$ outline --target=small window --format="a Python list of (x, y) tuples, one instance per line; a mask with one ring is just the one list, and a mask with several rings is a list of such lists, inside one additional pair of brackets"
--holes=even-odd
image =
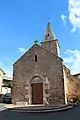
[(48, 36), (49, 38), (49, 34), (48, 32)]
[(35, 55), (35, 62), (37, 62), (37, 55)]

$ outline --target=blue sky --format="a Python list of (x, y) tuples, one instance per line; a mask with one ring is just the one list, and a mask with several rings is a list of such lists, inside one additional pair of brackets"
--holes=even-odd
[[(12, 74), (12, 64), (22, 55), (24, 51), (31, 47), (34, 43), (35, 38), (36, 39), (40, 42), (39, 43), (43, 40), (46, 27), (47, 23), (47, 19), (48, 17), (50, 18), (54, 33), (55, 33), (56, 37), (59, 41), (61, 48), (61, 56), (64, 60), (64, 63), (74, 72), (72, 73), (76, 73), (80, 71), (80, 64), (79, 66), (80, 60), (80, 11), (80, 0), (58, 0), (60, 1), (52, 0), (2, 0), (4, 1), (0, 1), (0, 67), (4, 69), (6, 73), (11, 74)], [(74, 62), (77, 61), (77, 63)]]

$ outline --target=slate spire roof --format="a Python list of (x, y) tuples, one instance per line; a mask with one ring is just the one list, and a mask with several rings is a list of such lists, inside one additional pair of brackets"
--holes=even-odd
[(45, 34), (44, 37), (44, 41), (48, 41), (47, 40), (49, 41), (50, 40), (55, 40), (56, 38), (52, 29), (51, 24), (49, 19), (48, 21)]

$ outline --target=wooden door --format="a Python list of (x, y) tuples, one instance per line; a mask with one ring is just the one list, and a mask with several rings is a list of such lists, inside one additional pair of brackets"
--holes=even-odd
[(32, 84), (32, 104), (43, 104), (43, 84), (41, 83), (35, 83), (37, 84)]

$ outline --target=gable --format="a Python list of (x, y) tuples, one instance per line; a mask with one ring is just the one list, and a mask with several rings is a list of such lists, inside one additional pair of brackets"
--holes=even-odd
[(53, 54), (39, 45), (36, 44), (34, 45), (26, 52), (13, 64), (13, 66), (22, 60), (25, 59), (26, 56), (27, 60), (32, 56), (40, 53), (38, 52), (41, 51), (44, 55), (46, 52), (47, 56), (51, 56), (56, 58), (62, 61), (63, 60), (59, 57)]
[(23, 60), (25, 56), (28, 57), (32, 55), (33, 54), (31, 54), (34, 48), (34, 44), (30, 49), (23, 54), (19, 59), (18, 58), (16, 62), (15, 60), (15, 64), (14, 62), (13, 66), (19, 62), (19, 61)]

